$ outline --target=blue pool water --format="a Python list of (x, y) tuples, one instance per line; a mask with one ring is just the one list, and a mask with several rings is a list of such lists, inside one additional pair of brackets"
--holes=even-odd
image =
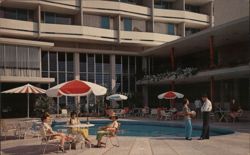
[[(119, 136), (127, 136), (148, 137), (158, 137), (163, 136), (180, 137), (184, 137), (184, 132), (185, 132), (183, 124), (175, 124), (171, 123), (171, 124), (155, 122), (151, 122), (133, 121), (117, 121), (121, 123), (121, 127), (120, 129)], [(104, 126), (112, 121), (104, 120), (94, 120), (89, 122), (92, 124), (95, 124), (95, 126), (89, 128), (90, 135), (96, 135), (97, 130), (100, 126)], [(227, 129), (216, 128), (212, 128), (210, 131), (210, 135), (213, 136), (230, 134), (234, 133), (234, 131)], [(56, 122), (52, 124), (53, 129), (55, 130), (62, 129), (67, 129), (63, 126), (67, 123), (65, 122)], [(193, 126), (193, 130), (192, 135), (194, 137), (199, 137), (201, 134), (201, 127), (197, 126)], [(81, 122), (84, 123), (86, 122)]]

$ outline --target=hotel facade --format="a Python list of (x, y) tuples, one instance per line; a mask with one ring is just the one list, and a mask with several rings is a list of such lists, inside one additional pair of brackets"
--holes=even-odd
[[(214, 25), (214, 0), (59, 0), (0, 0), (0, 80), (1, 84), (0, 91), (23, 85), (25, 83), (30, 83), (45, 89), (49, 88), (57, 84), (70, 80), (77, 79), (90, 81), (105, 86), (108, 90), (108, 94), (117, 93), (124, 93), (132, 97), (136, 94), (141, 94), (141, 104), (146, 104), (153, 107), (155, 94), (162, 92), (158, 90), (157, 83), (151, 85), (149, 81), (144, 79), (146, 75), (151, 75), (170, 70), (173, 71), (177, 69), (178, 61), (183, 62), (184, 58), (178, 58), (178, 48), (166, 44), (181, 41), (185, 38), (191, 38), (207, 29), (211, 29)], [(3, 115), (10, 117), (25, 116), (26, 110), (26, 95), (1, 94), (1, 105), (4, 110)], [(75, 98), (69, 97), (61, 97), (55, 100), (58, 108), (65, 108), (75, 103)], [(189, 86), (180, 85), (174, 80), (163, 82), (163, 88), (170, 88), (178, 91), (179, 87), (184, 89), (179, 89), (185, 93)], [(104, 98), (96, 98), (93, 96), (89, 98), (93, 110), (97, 109), (96, 105), (105, 102)], [(205, 50), (204, 54), (198, 54), (194, 56), (198, 60), (199, 55), (206, 60), (206, 57), (214, 53), (201, 47), (199, 51)], [(211, 68), (206, 68), (207, 62), (200, 64), (196, 63), (191, 65), (197, 67), (202, 66), (199, 70), (206, 69), (212, 70), (215, 69), (213, 63)], [(32, 114), (36, 97), (37, 96), (33, 95), (30, 106)], [(187, 62), (192, 56), (185, 52), (188, 48), (184, 46), (181, 50), (184, 51), (181, 55), (188, 55)], [(243, 57), (244, 63), (248, 62), (249, 54), (243, 49), (245, 53)], [(243, 77), (248, 79), (245, 91), (250, 91), (249, 78)], [(212, 46), (213, 39), (209, 34), (210, 45), (208, 40), (207, 47)], [(79, 103), (87, 103), (84, 97)], [(185, 63), (179, 64), (189, 67), (190, 65)], [(190, 45), (195, 44), (195, 42), (186, 42)], [(226, 100), (223, 95), (219, 100)], [(196, 47), (190, 47), (191, 52)], [(196, 82), (197, 90), (200, 84)], [(201, 84), (207, 90), (206, 84)], [(243, 100), (250, 103), (248, 99)], [(164, 50), (159, 50), (162, 46)], [(188, 85), (193, 85), (193, 83), (188, 83)]]

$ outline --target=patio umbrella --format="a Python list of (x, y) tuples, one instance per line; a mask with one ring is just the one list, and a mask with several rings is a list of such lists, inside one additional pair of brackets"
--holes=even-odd
[(18, 93), (27, 94), (27, 116), (29, 119), (29, 94), (41, 94), (45, 93), (45, 90), (34, 86), (29, 84), (26, 84), (26, 85), (19, 87), (4, 91), (1, 93)]
[(163, 93), (159, 95), (158, 94), (158, 99), (168, 99), (183, 98), (184, 96), (184, 95), (180, 93), (172, 91), (168, 91), (164, 93)]
[[(91, 93), (92, 93), (96, 96), (106, 95), (107, 89), (104, 87), (97, 84), (85, 81), (79, 80), (71, 80), (73, 81), (68, 81), (57, 85), (47, 90), (46, 93), (49, 97), (58, 97), (63, 95), (66, 96), (71, 96), (75, 97), (80, 96), (87, 96)], [(88, 121), (88, 116), (87, 119)], [(88, 100), (87, 101), (88, 103)]]
[[(126, 100), (129, 98), (127, 96), (119, 94), (114, 94), (109, 96), (108, 97), (107, 95), (106, 100), (113, 101), (119, 101)], [(123, 108), (123, 105), (122, 106)]]
[(109, 96), (108, 97), (107, 95), (106, 100), (113, 101), (119, 101), (126, 100), (129, 98), (127, 96), (119, 94), (114, 94)]

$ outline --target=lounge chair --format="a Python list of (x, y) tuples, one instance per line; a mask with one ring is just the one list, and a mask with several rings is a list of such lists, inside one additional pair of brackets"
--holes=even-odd
[(165, 118), (165, 120), (171, 120), (172, 116), (172, 113), (171, 112), (167, 112), (167, 113), (163, 110), (160, 111), (161, 115), (161, 119)]
[[(107, 135), (105, 135), (106, 139), (105, 144), (105, 148), (106, 146), (108, 141), (111, 141), (109, 142), (113, 145), (111, 146), (119, 147), (120, 146), (119, 143), (118, 134), (120, 130), (121, 123), (118, 123), (118, 128), (114, 131), (116, 132), (113, 132)], [(112, 139), (115, 139), (116, 141), (116, 143), (113, 142)]]
[(62, 109), (61, 112), (61, 117), (67, 117), (68, 115), (67, 109)]
[(1, 135), (5, 137), (4, 139), (6, 140), (7, 135), (14, 134), (12, 135), (16, 136), (17, 131), (16, 127), (12, 124), (7, 124), (3, 121), (5, 120), (0, 120), (0, 129)]

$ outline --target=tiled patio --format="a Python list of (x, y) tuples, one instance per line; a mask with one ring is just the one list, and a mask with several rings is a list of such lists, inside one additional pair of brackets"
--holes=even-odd
[[(220, 136), (215, 136), (210, 138), (210, 140), (206, 140), (200, 141), (195, 138), (191, 141), (187, 141), (182, 138), (170, 137), (160, 137), (156, 138), (148, 137), (119, 137), (120, 147), (113, 147), (109, 142), (106, 148), (86, 148), (75, 150), (67, 150), (66, 155), (89, 155), (87, 154), (96, 155), (103, 154), (110, 155), (114, 154), (125, 155), (131, 154), (132, 155), (173, 155), (250, 155), (250, 133), (249, 135), (250, 124), (248, 121), (243, 123), (212, 123), (213, 126), (219, 127), (232, 128), (237, 132), (235, 134)], [(40, 140), (36, 138), (29, 138), (22, 140), (11, 140), (1, 141), (1, 147), (3, 155), (23, 155), (21, 154), (30, 155), (34, 155), (41, 154)], [(51, 147), (50, 146), (46, 154), (58, 154), (55, 148)], [(91, 136), (92, 141), (95, 143), (95, 137)], [(196, 124), (201, 124), (200, 120), (193, 123)]]

